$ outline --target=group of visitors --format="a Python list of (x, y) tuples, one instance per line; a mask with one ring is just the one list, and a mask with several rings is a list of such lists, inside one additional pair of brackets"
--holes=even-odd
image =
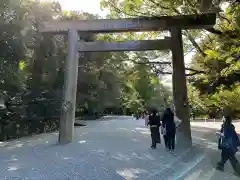
[[(158, 142), (161, 144), (161, 140), (160, 129), (165, 143), (165, 147), (171, 152), (173, 152), (175, 148), (175, 141), (176, 129), (179, 124), (180, 124), (181, 120), (178, 119), (174, 114), (170, 108), (166, 108), (161, 118), (160, 116), (159, 116), (156, 110), (151, 110), (153, 111), (149, 114), (145, 112), (143, 117), (145, 121), (145, 126), (150, 126), (151, 135), (152, 143), (151, 148), (155, 149)], [(234, 170), (237, 175), (240, 175), (240, 164), (238, 160), (237, 160), (235, 156), (240, 146), (240, 141), (237, 133), (236, 133), (234, 125), (232, 124), (232, 120), (229, 116), (225, 116), (224, 121), (221, 127), (219, 139), (218, 143), (218, 147), (221, 151), (221, 158), (220, 162), (217, 163), (217, 169), (223, 171), (225, 163), (229, 160)]]
[(155, 149), (157, 144), (157, 143), (161, 143), (161, 139), (160, 130), (161, 128), (161, 133), (163, 136), (164, 141), (166, 149), (167, 149), (171, 152), (173, 152), (175, 148), (175, 138), (177, 123), (174, 114), (170, 108), (166, 108), (161, 118), (160, 116), (159, 116), (156, 110), (152, 110), (151, 114), (148, 114), (146, 111), (144, 115), (145, 123), (146, 126), (150, 126), (151, 135), (152, 143), (151, 148)]

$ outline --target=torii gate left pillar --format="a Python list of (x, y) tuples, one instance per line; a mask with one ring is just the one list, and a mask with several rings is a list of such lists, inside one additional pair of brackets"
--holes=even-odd
[(75, 113), (76, 99), (77, 86), (78, 68), (79, 57), (78, 48), (78, 39), (79, 41), (78, 33), (76, 30), (70, 29), (68, 32), (68, 54), (67, 61), (65, 61), (65, 67), (64, 94), (64, 101), (63, 99), (64, 104), (62, 106), (60, 121), (60, 125), (59, 130), (62, 133), (59, 133), (59, 143), (67, 143), (72, 141), (74, 130)]

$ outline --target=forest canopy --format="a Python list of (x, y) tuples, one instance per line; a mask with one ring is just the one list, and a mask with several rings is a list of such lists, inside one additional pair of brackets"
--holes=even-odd
[[(205, 12), (215, 12), (217, 15), (217, 23), (213, 28), (200, 30), (187, 30), (183, 31), (183, 38), (185, 55), (192, 54), (191, 62), (186, 64), (186, 68), (188, 77), (188, 90), (191, 113), (197, 116), (208, 116), (212, 117), (221, 116), (227, 113), (235, 117), (240, 117), (240, 99), (238, 98), (240, 94), (240, 87), (239, 83), (240, 79), (240, 3), (233, 1), (228, 1), (224, 0), (218, 1), (210, 1), (186, 0), (182, 1), (166, 0), (156, 1), (158, 0), (125, 0), (121, 1), (115, 0), (102, 0), (102, 8), (108, 9), (109, 13), (108, 17), (113, 18), (136, 17), (151, 17), (175, 15), (198, 14)], [(157, 63), (152, 64), (152, 69), (166, 75), (171, 70), (171, 66), (165, 67), (168, 71), (168, 72), (159, 70), (159, 64)], [(160, 61), (164, 60), (171, 61), (169, 52), (165, 53), (155, 53), (155, 55), (161, 57)], [(149, 37), (154, 38), (166, 35), (166, 32), (156, 32), (152, 33), (147, 33)]]
[[(0, 19), (1, 27), (0, 31), (1, 43), (1, 55), (0, 53), (1, 71), (0, 92), (6, 98), (12, 98), (16, 96), (29, 106), (30, 101), (37, 98), (42, 97), (53, 100), (53, 109), (59, 109), (62, 100), (65, 65), (64, 66), (67, 55), (67, 37), (63, 35), (44, 34), (39, 32), (38, 27), (42, 22), (52, 20), (98, 19), (98, 15), (91, 14), (84, 12), (67, 12), (62, 10), (60, 4), (55, 2), (49, 2), (39, 3), (38, 1), (26, 0), (3, 0), (0, 4), (0, 11), (1, 15)], [(156, 55), (152, 52), (120, 52), (116, 53), (84, 53), (79, 59), (79, 67), (77, 97), (77, 113), (82, 114), (97, 115), (105, 112), (128, 113), (132, 113), (152, 107), (160, 108), (166, 101), (170, 101), (171, 94), (170, 89), (164, 86), (158, 73), (154, 72), (151, 67), (144, 63), (150, 59), (154, 59)], [(80, 33), (80, 37), (86, 41), (102, 40), (107, 41), (119, 41), (127, 39), (142, 39), (144, 35), (137, 35), (132, 33), (118, 34), (100, 34)], [(29, 110), (36, 114), (38, 110)], [(164, 67), (159, 67), (160, 71)], [(40, 102), (39, 106), (43, 106)], [(43, 109), (38, 107), (37, 109)]]

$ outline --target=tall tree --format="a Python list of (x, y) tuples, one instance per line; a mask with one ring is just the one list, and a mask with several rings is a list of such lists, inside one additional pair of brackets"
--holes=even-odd
[(200, 43), (200, 47), (204, 52), (206, 56), (202, 56), (200, 53), (196, 53), (190, 66), (198, 70), (204, 72), (193, 77), (189, 78), (190, 83), (198, 89), (200, 93), (199, 96), (204, 99), (204, 95), (208, 97), (205, 103), (209, 107), (213, 107), (219, 111), (222, 109), (229, 109), (232, 113), (236, 115), (239, 113), (239, 108), (240, 102), (238, 99), (234, 99), (239, 95), (240, 65), (239, 61), (240, 49), (240, 40), (240, 30), (236, 24), (235, 18), (240, 6), (239, 4), (233, 4), (228, 7), (225, 11), (224, 15), (226, 18), (220, 21), (217, 26), (222, 32), (226, 32), (226, 34), (231, 34), (231, 36), (222, 37), (218, 35), (210, 34), (206, 34), (204, 39)]

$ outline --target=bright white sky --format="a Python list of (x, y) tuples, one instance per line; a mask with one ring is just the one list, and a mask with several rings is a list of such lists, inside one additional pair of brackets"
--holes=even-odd
[(39, 0), (42, 1), (57, 1), (61, 3), (62, 9), (66, 10), (79, 11), (83, 11), (88, 12), (94, 14), (98, 14), (102, 16), (106, 14), (102, 10), (101, 12), (100, 5), (100, 1), (102, 0)]

